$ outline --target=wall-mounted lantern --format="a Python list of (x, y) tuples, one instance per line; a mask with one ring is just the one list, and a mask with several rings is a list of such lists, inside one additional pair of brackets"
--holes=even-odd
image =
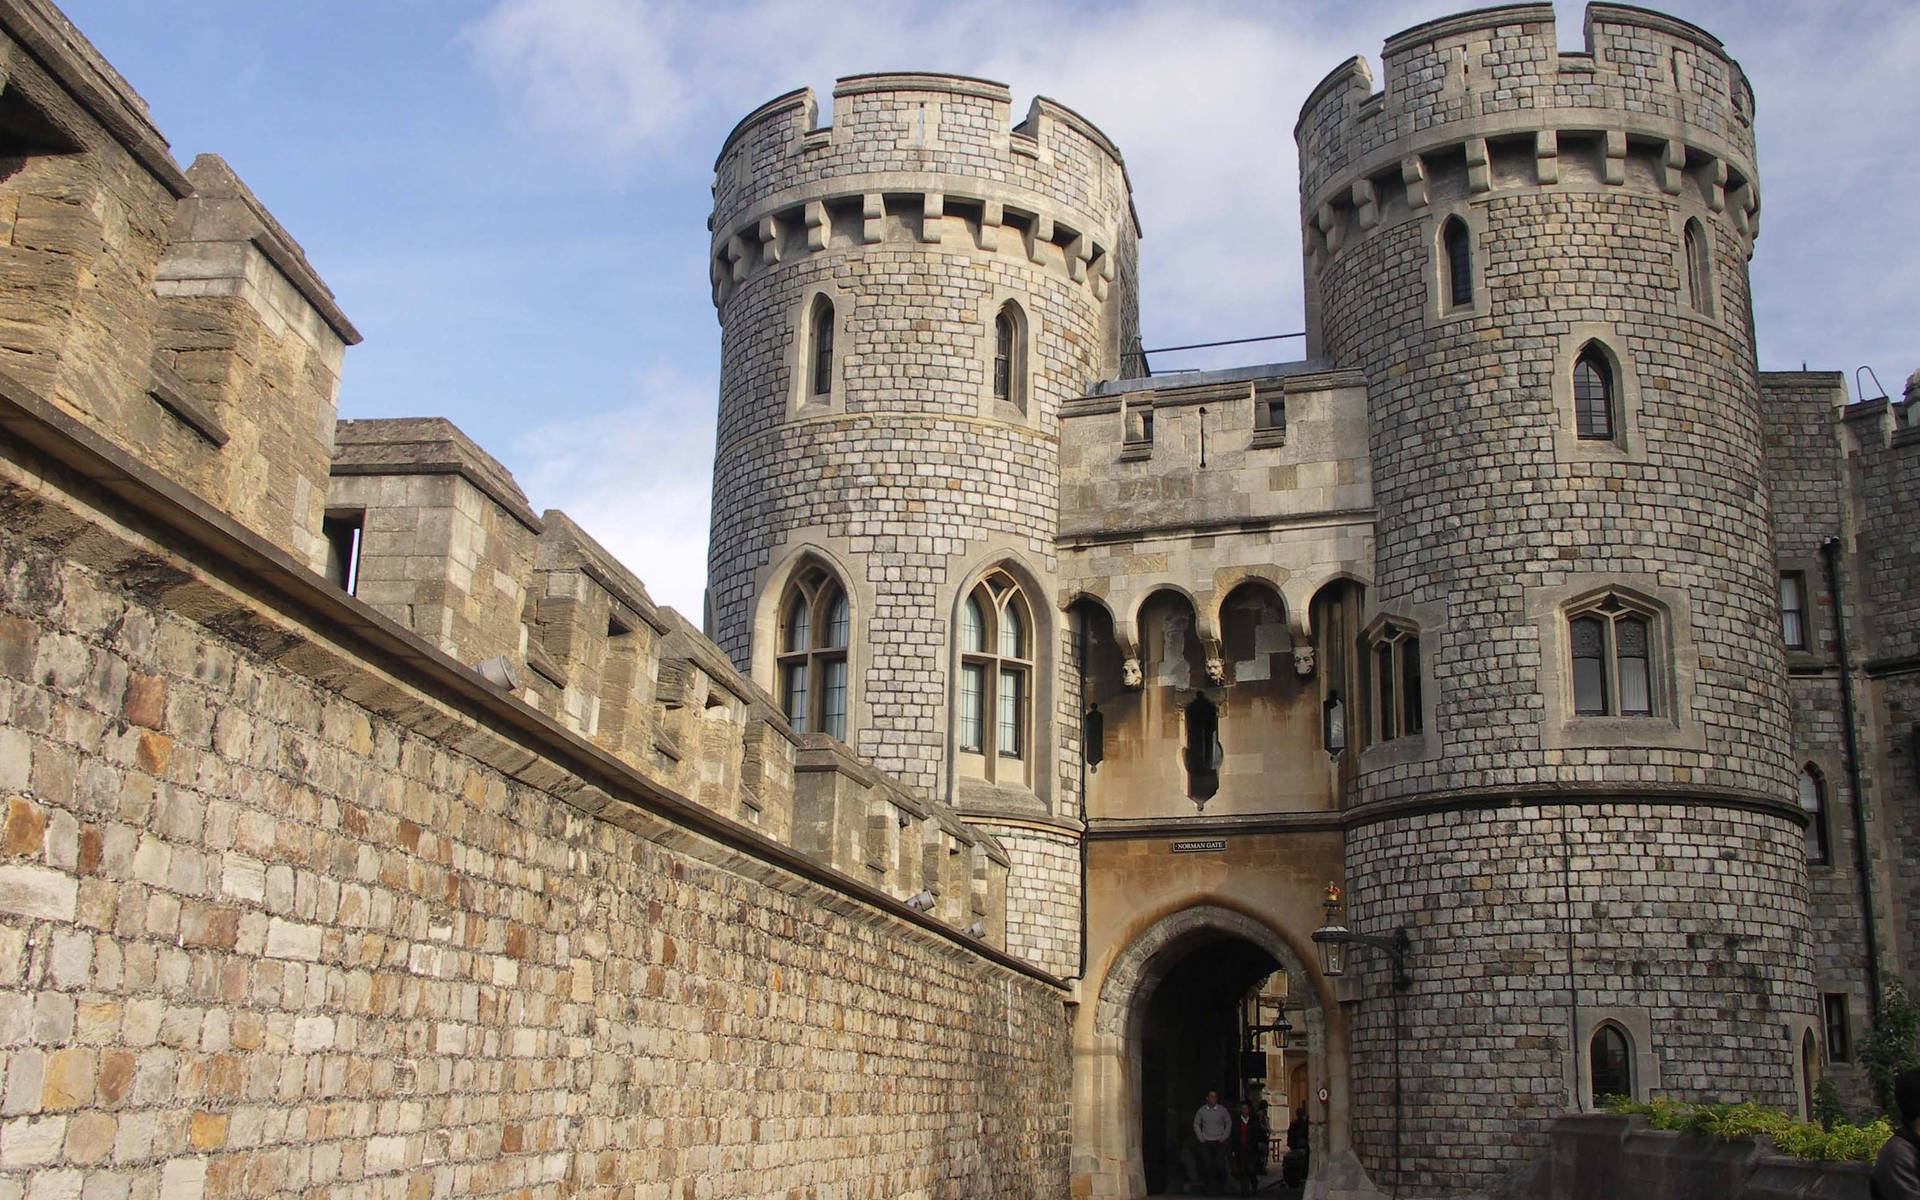
[(1410, 990), (1411, 980), (1407, 961), (1410, 951), (1410, 938), (1405, 928), (1397, 928), (1390, 937), (1378, 937), (1354, 933), (1345, 925), (1341, 889), (1330, 882), (1325, 889), (1323, 925), (1311, 935), (1319, 950), (1322, 973), (1328, 978), (1339, 978), (1346, 972), (1346, 947), (1357, 945), (1386, 951), (1390, 956), (1393, 968), (1393, 989), (1402, 992)]

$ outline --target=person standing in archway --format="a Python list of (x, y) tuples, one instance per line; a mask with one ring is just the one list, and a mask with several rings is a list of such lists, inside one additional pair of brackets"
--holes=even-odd
[(1261, 1168), (1266, 1156), (1268, 1132), (1263, 1120), (1248, 1102), (1242, 1101), (1235, 1121), (1231, 1140), (1236, 1172), (1243, 1196), (1253, 1196), (1258, 1189)]
[(1200, 1148), (1200, 1172), (1205, 1185), (1216, 1195), (1224, 1192), (1227, 1185), (1227, 1163), (1228, 1141), (1233, 1125), (1233, 1118), (1227, 1107), (1220, 1105), (1217, 1091), (1208, 1091), (1204, 1104), (1196, 1110), (1193, 1120), (1193, 1129)]

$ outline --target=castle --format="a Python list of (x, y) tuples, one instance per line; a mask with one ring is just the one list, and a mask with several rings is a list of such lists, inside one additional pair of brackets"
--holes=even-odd
[(0, 399), (0, 1196), (433, 1196), (1136, 1197), (1180, 1182), (1182, 1131), (1203, 1091), (1262, 1097), (1309, 1122), (1313, 1197), (1539, 1195), (1546, 1123), (1607, 1096), (1751, 1099), (1806, 1113), (1823, 1077), (1858, 1111), (1871, 1103), (1855, 1054), (1882, 984), (1910, 973), (1920, 906), (1909, 871), (1920, 754), (1920, 565), (1911, 548), (1920, 452), (1908, 396), (1850, 404), (1839, 374), (1757, 370), (1747, 273), (1762, 212), (1748, 81), (1710, 33), (1641, 8), (1590, 4), (1583, 52), (1561, 53), (1548, 4), (1495, 8), (1424, 23), (1387, 41), (1381, 82), (1354, 58), (1311, 90), (1297, 124), (1308, 327), (1300, 361), (1157, 376), (1138, 336), (1138, 216), (1120, 149), (1078, 113), (1043, 97), (1016, 123), (1005, 86), (960, 76), (891, 73), (841, 79), (827, 127), (806, 90), (761, 105), (728, 135), (715, 165), (710, 284), (723, 333), (708, 610), (697, 630), (560, 511), (536, 512), (506, 469), (445, 420), (335, 420), (343, 362), (359, 336), (293, 238), (218, 157), (180, 169), (137, 95), (46, 0), (2, 0)]

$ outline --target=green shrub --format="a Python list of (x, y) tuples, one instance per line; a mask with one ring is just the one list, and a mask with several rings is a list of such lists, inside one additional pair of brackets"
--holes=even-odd
[(1882, 1144), (1892, 1135), (1892, 1126), (1882, 1118), (1862, 1127), (1836, 1121), (1829, 1130), (1813, 1122), (1801, 1122), (1782, 1111), (1754, 1104), (1687, 1104), (1663, 1097), (1644, 1104), (1619, 1097), (1605, 1097), (1601, 1106), (1612, 1113), (1645, 1116), (1653, 1129), (1686, 1131), (1728, 1142), (1765, 1134), (1783, 1154), (1800, 1159), (1873, 1162)]
[(1813, 1118), (1824, 1129), (1831, 1130), (1838, 1124), (1845, 1124), (1849, 1120), (1840, 1103), (1838, 1090), (1831, 1077), (1823, 1077), (1816, 1086), (1813, 1097)]
[(1862, 1043), (1860, 1057), (1866, 1067), (1882, 1112), (1891, 1117), (1895, 1116), (1893, 1081), (1902, 1073), (1916, 1065), (1916, 1039), (1920, 1034), (1920, 1011), (1916, 1009), (1905, 986), (1895, 978), (1884, 983), (1879, 1008), (1874, 1017), (1872, 1029)]

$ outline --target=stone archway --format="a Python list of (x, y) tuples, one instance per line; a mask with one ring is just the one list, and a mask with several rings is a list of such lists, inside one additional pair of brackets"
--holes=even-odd
[(1094, 1076), (1084, 1081), (1080, 1099), (1091, 1125), (1077, 1152), (1076, 1172), (1090, 1175), (1092, 1196), (1129, 1200), (1147, 1195), (1147, 1174), (1142, 1142), (1142, 1045), (1149, 1000), (1174, 968), (1196, 948), (1211, 942), (1242, 941), (1264, 953), (1289, 975), (1291, 993), (1300, 999), (1289, 1015), (1308, 1035), (1308, 1088), (1327, 1088), (1330, 1102), (1315, 1113), (1313, 1161), (1326, 1161), (1328, 1149), (1346, 1151), (1346, 1028), (1337, 1010), (1329, 1017), (1323, 1004), (1323, 983), (1309, 956), (1268, 924), (1245, 913), (1216, 904), (1201, 903), (1164, 916), (1133, 940), (1114, 960), (1104, 978), (1096, 1002), (1092, 1029), (1100, 1052), (1086, 1064)]

